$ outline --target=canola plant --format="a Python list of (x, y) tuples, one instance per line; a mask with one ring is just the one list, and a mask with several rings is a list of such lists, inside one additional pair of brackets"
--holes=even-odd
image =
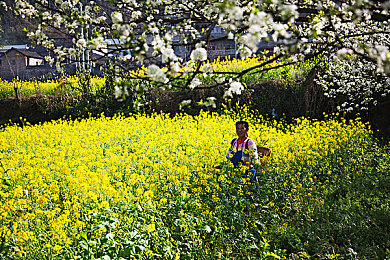
[[(55, 96), (66, 95), (80, 95), (80, 83), (82, 80), (79, 75), (59, 77), (48, 80), (14, 81), (0, 80), (0, 98), (6, 98), (15, 96), (15, 87), (20, 95), (26, 97), (33, 95), (51, 95)], [(294, 80), (301, 79), (318, 63), (319, 59), (312, 59), (307, 61), (259, 73), (250, 73), (243, 76), (242, 80), (244, 84), (249, 84), (263, 80), (276, 79), (287, 79)], [(235, 59), (235, 58), (224, 60), (217, 59), (205, 63), (205, 65), (210, 65), (215, 72), (225, 72), (238, 73), (249, 68), (258, 66), (266, 61), (267, 58), (255, 57), (244, 59)], [(99, 89), (106, 83), (106, 78), (94, 76), (89, 80), (93, 92)], [(128, 73), (134, 78), (141, 77), (145, 77), (146, 67), (142, 67), (137, 70)], [(273, 62), (266, 65), (264, 68), (277, 67), (281, 65), (281, 62)], [(210, 84), (209, 79), (198, 76), (202, 79), (204, 84)], [(184, 66), (179, 70), (182, 72), (190, 68)], [(231, 77), (233, 74), (224, 74), (224, 77)], [(285, 61), (287, 64), (289, 61)], [(253, 71), (259, 71), (259, 69)]]
[[(33, 126), (26, 123), (24, 127), (8, 126), (0, 132), (0, 159), (1, 165), (0, 202), (0, 256), (15, 259), (122, 259), (136, 258), (141, 259), (164, 259), (224, 257), (240, 258), (248, 255), (254, 258), (277, 255), (265, 251), (267, 234), (271, 232), (282, 234), (289, 228), (287, 217), (299, 221), (298, 215), (303, 212), (308, 215), (323, 204), (323, 195), (328, 187), (360, 173), (355, 167), (356, 161), (367, 146), (372, 145), (371, 132), (366, 125), (358, 121), (346, 122), (328, 118), (323, 122), (301, 118), (291, 125), (265, 119), (248, 113), (244, 119), (229, 115), (202, 112), (199, 116), (179, 115), (172, 118), (164, 114), (103, 117), (71, 121), (60, 120)], [(242, 172), (234, 171), (225, 156), (231, 140), (235, 135), (235, 120), (246, 119), (250, 124), (249, 136), (259, 145), (272, 148), (271, 156), (262, 159), (257, 167), (259, 182), (255, 192), (248, 190), (248, 180), (242, 177)], [(278, 216), (278, 229), (273, 231), (266, 221), (268, 216)], [(297, 210), (296, 214), (291, 215), (291, 208)], [(215, 165), (223, 165), (222, 169), (215, 169)]]

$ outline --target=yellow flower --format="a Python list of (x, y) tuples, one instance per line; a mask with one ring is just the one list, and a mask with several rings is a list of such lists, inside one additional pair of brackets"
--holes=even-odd
[(153, 223), (148, 225), (147, 224), (146, 231), (149, 233), (151, 233), (155, 231), (155, 224)]
[[(44, 239), (39, 242), (50, 248), (55, 244), (58, 252), (71, 245), (76, 236), (90, 227), (86, 218), (98, 225), (103, 213), (105, 219), (116, 219), (121, 223), (138, 224), (143, 225), (143, 232), (151, 234), (156, 231), (157, 220), (153, 216), (165, 215), (170, 206), (185, 206), (177, 211), (179, 218), (181, 229), (192, 234), (197, 239), (201, 239), (200, 235), (190, 233), (197, 224), (186, 218), (196, 215), (200, 223), (209, 222), (217, 217), (224, 210), (223, 199), (219, 194), (224, 189), (237, 189), (237, 182), (244, 172), (239, 171), (230, 172), (224, 168), (218, 172), (211, 167), (225, 157), (236, 118), (232, 116), (203, 113), (194, 117), (183, 115), (172, 118), (164, 114), (142, 115), (92, 118), (75, 121), (60, 120), (23, 128), (11, 126), (0, 132), (1, 161), (5, 168), (16, 169), (7, 172), (14, 188), (11, 192), (0, 191), (2, 202), (0, 213), (2, 225), (0, 231), (8, 241), (16, 241), (15, 246), (28, 253), (38, 242), (34, 242), (38, 237)], [(332, 174), (332, 166), (341, 162), (351, 162), (347, 154), (332, 162), (333, 155), (328, 155), (330, 147), (341, 154), (348, 148), (350, 152), (353, 145), (358, 145), (352, 137), (356, 135), (369, 136), (366, 129), (358, 124), (351, 127), (335, 121), (315, 122), (302, 118), (281, 132), (282, 124), (253, 116), (247, 115), (251, 125), (251, 138), (258, 143), (269, 140), (260, 145), (274, 148), (265, 168), (259, 171), (259, 176), (272, 186), (289, 195), (289, 207), (301, 210), (304, 204), (313, 207), (325, 204), (323, 200), (313, 200), (310, 196), (319, 197), (319, 193), (329, 185), (338, 181), (336, 174)], [(120, 214), (108, 208), (138, 210), (144, 220), (137, 219), (139, 215)], [(283, 213), (287, 210), (277, 202), (269, 202), (270, 211)], [(226, 196), (227, 201), (234, 203), (242, 201), (239, 196), (246, 194), (248, 190), (240, 190), (238, 196)], [(99, 236), (109, 231), (102, 228), (91, 235)], [(351, 165), (347, 172), (358, 174)], [(245, 209), (250, 211), (259, 209), (250, 205)], [(221, 223), (221, 227), (231, 227), (232, 223)], [(207, 203), (218, 205), (211, 210)], [(176, 226), (172, 224), (170, 228), (174, 232)], [(317, 174), (314, 169), (321, 169)], [(249, 182), (244, 177), (242, 182)]]
[(47, 202), (47, 198), (43, 196), (40, 196), (37, 202), (42, 206), (44, 206)]
[(60, 253), (62, 251), (62, 247), (60, 245), (56, 245), (53, 247), (53, 251), (57, 252), (55, 253)]
[(147, 190), (144, 194), (145, 197), (149, 198), (153, 198), (153, 191), (149, 190)]
[(148, 258), (150, 258), (154, 256), (154, 254), (152, 250), (149, 250), (145, 253)]

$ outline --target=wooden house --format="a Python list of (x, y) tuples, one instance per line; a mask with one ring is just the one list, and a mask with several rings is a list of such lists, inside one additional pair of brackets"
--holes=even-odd
[(44, 65), (44, 57), (35, 52), (30, 51), (26, 49), (11, 48), (7, 50), (0, 53), (0, 78), (9, 80), (17, 78), (22, 80), (27, 79), (27, 70), (32, 67), (35, 67)]

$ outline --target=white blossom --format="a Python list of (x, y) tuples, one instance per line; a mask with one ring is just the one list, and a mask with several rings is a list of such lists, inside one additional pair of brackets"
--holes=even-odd
[(191, 60), (195, 62), (198, 61), (203, 61), (207, 60), (207, 50), (201, 47), (199, 47), (192, 51), (191, 56)]
[(240, 95), (242, 91), (243, 89), (244, 91), (244, 87), (240, 82), (234, 81), (235, 82), (231, 82), (230, 85), (229, 89), (224, 93), (224, 97), (226, 98), (229, 97), (233, 97), (233, 93), (234, 94)]
[(228, 9), (228, 14), (230, 19), (233, 20), (242, 20), (243, 16), (243, 12), (242, 8), (238, 6), (234, 6), (234, 7)]
[(107, 43), (103, 37), (99, 36), (100, 37), (97, 37), (93, 39), (91, 44), (92, 48), (99, 50), (99, 49), (103, 49), (107, 47)]
[(154, 27), (150, 27), (149, 30), (152, 34), (158, 34), (159, 33), (159, 29), (158, 28), (153, 26)]
[(254, 34), (245, 34), (247, 35), (243, 35), (240, 39), (240, 42), (244, 44), (249, 47), (251, 51), (256, 52), (257, 50), (257, 46), (261, 39), (259, 39), (259, 36)]
[(139, 11), (135, 11), (132, 13), (132, 17), (133, 19), (137, 19), (141, 17), (142, 17), (142, 13)]
[(76, 44), (76, 46), (80, 49), (85, 49), (87, 46), (87, 41), (84, 39), (79, 39)]
[(179, 72), (180, 70), (180, 63), (178, 62), (173, 62), (175, 63), (171, 63), (171, 69), (172, 75), (176, 76)]
[(202, 72), (207, 73), (205, 74), (209, 74), (213, 72), (213, 68), (210, 64), (206, 63), (208, 64), (204, 64), (202, 67)]
[(49, 63), (51, 65), (53, 65), (55, 61), (53, 57), (47, 56), (45, 56), (45, 61)]
[(250, 55), (251, 57), (253, 53), (252, 50), (245, 46), (243, 46), (243, 47), (239, 49), (240, 56), (245, 59), (246, 58), (250, 57)]
[[(350, 112), (354, 111), (356, 112), (368, 110), (369, 106), (377, 101), (374, 98), (375, 95), (387, 96), (386, 87), (390, 85), (390, 79), (386, 78), (386, 77), (381, 80), (375, 76), (377, 69), (377, 64), (369, 62), (357, 57), (350, 53), (347, 59), (343, 59), (343, 55), (339, 56), (333, 55), (320, 64), (324, 69), (326, 69), (316, 81), (319, 86), (322, 87), (325, 96), (329, 98), (344, 97), (348, 97), (348, 101), (344, 102), (336, 108), (341, 111)], [(342, 53), (347, 51), (343, 50)]]
[(152, 64), (147, 69), (148, 76), (154, 81), (163, 83), (167, 83), (169, 81), (165, 74), (165, 72), (156, 65)]
[(8, 9), (8, 7), (5, 2), (0, 2), (0, 4), (5, 11), (9, 10)]
[(167, 62), (171, 60), (176, 60), (177, 58), (177, 56), (175, 54), (173, 49), (169, 47), (166, 47), (161, 50), (162, 52), (162, 62)]
[(122, 97), (123, 96), (123, 92), (121, 88), (117, 86), (115, 86), (114, 89), (114, 95), (116, 99), (118, 99)]
[(344, 56), (348, 54), (352, 54), (354, 52), (350, 49), (346, 48), (343, 48), (337, 51), (337, 53), (338, 56)]
[(112, 21), (114, 24), (118, 24), (123, 22), (123, 18), (122, 13), (118, 12), (113, 12), (111, 16), (112, 20)]
[(192, 89), (196, 88), (197, 86), (201, 85), (202, 82), (201, 81), (199, 78), (194, 78), (189, 85), (189, 88)]
[[(274, 40), (274, 53), (288, 56), (291, 61), (298, 61), (306, 54), (315, 54), (318, 50), (313, 46), (321, 46), (326, 58), (331, 58), (326, 72), (334, 78), (318, 79), (328, 98), (335, 98), (338, 94), (350, 99), (353, 111), (367, 108), (369, 104), (373, 104), (374, 96), (388, 95), (390, 93), (389, 82), (377, 82), (374, 78), (390, 72), (390, 59), (388, 29), (388, 21), (379, 22), (374, 19), (373, 13), (387, 16), (390, 5), (390, 0), (375, 4), (375, 12), (370, 1), (362, 0), (338, 2), (334, 1), (306, 2), (319, 10), (306, 22), (295, 22), (299, 15), (296, 1), (285, 2), (280, 0), (243, 2), (239, 0), (215, 1), (175, 1), (149, 0), (141, 1), (131, 0), (111, 1), (108, 9), (93, 1), (67, 0), (52, 0), (52, 6), (48, 5), (50, 1), (42, 0), (40, 5), (31, 0), (17, 0), (15, 4), (15, 11), (22, 19), (27, 18), (37, 19), (42, 23), (28, 33), (32, 41), (47, 48), (57, 55), (58, 66), (65, 63), (65, 58), (78, 56), (86, 48), (103, 56), (99, 61), (107, 60), (117, 68), (116, 74), (127, 75), (131, 67), (129, 61), (136, 61), (139, 66), (148, 64), (146, 77), (154, 81), (164, 83), (168, 82), (168, 75), (173, 77), (194, 78), (195, 69), (200, 65), (204, 78), (215, 72), (209, 64), (200, 64), (208, 59), (207, 49), (216, 39), (206, 33), (211, 27), (222, 28), (228, 39), (234, 41), (236, 49), (242, 58), (250, 57), (259, 50), (259, 43)], [(49, 39), (47, 27), (73, 38), (75, 47), (69, 48), (54, 45), (54, 41)], [(173, 47), (174, 43), (185, 50), (191, 49), (194, 43), (199, 43), (191, 53), (182, 52), (181, 56), (187, 60), (187, 64), (181, 64), (181, 58), (177, 57)], [(228, 86), (225, 97), (241, 93), (243, 89), (242, 83), (234, 82)], [(215, 83), (226, 83), (230, 77), (214, 74)], [(202, 80), (196, 78), (189, 84), (192, 89), (198, 87)], [(204, 28), (193, 28), (203, 17), (205, 22)], [(354, 58), (359, 56), (365, 57), (365, 63)], [(123, 52), (124, 49), (131, 49), (132, 56)], [(341, 109), (347, 110), (350, 105), (340, 106)], [(187, 66), (180, 74), (181, 65)], [(158, 12), (164, 9), (164, 15)], [(115, 44), (110, 40), (115, 37)]]
[(284, 4), (286, 5), (282, 5), (281, 10), (281, 16), (285, 19), (287, 19), (288, 18), (290, 22), (293, 22), (297, 17), (298, 19), (299, 13), (297, 12), (298, 8), (296, 5), (290, 4)]
[(277, 41), (280, 36), (286, 38), (290, 38), (291, 36), (291, 34), (287, 31), (288, 27), (288, 25), (279, 23), (275, 23), (273, 26), (274, 32), (272, 35), (273, 40), (276, 41)]
[(214, 97), (209, 97), (206, 99), (206, 103), (205, 101), (204, 105), (209, 107), (210, 106), (214, 108), (216, 108), (216, 102), (215, 104), (216, 98)]
[(183, 100), (180, 104), (179, 102), (179, 107), (180, 111), (183, 107), (190, 105), (192, 102), (192, 100)]
[(221, 83), (225, 82), (226, 78), (222, 76), (218, 76), (216, 79), (216, 82), (220, 84), (223, 84)]

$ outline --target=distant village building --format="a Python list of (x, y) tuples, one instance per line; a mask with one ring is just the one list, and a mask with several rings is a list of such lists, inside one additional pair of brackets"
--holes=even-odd
[[(45, 63), (45, 56), (55, 57), (55, 54), (42, 46), (37, 46), (30, 48), (23, 44), (16, 45), (0, 46), (0, 78), (8, 80), (16, 79), (21, 80), (30, 80), (31, 78), (42, 79), (42, 80), (52, 78), (58, 75), (56, 68)], [(101, 75), (107, 59), (115, 59), (122, 55), (131, 57), (131, 49), (124, 49), (119, 53), (115, 51), (123, 44), (117, 39), (107, 39), (107, 48), (97, 51), (87, 51), (79, 58), (69, 56), (63, 61), (65, 65), (65, 74), (74, 75), (83, 68), (89, 68), (93, 75)], [(237, 50), (239, 46), (235, 38), (232, 39), (228, 37), (228, 32), (219, 26), (215, 26), (211, 33), (207, 48), (208, 59), (213, 60), (217, 58), (240, 58)], [(185, 44), (180, 35), (175, 35), (172, 40), (175, 54), (185, 60), (189, 59), (191, 53), (195, 46)], [(58, 37), (60, 38), (53, 38), (55, 46), (59, 46), (68, 48), (75, 47), (71, 39)], [(269, 42), (264, 40), (258, 44), (259, 51), (265, 50), (269, 50), (272, 55), (275, 42)], [(123, 66), (127, 65), (127, 69), (135, 69), (142, 64), (130, 58)], [(145, 60), (145, 67), (151, 63), (161, 61), (153, 59), (153, 48), (149, 48), (147, 54), (149, 58)], [(200, 23), (193, 26), (201, 38), (203, 30), (209, 25)], [(149, 33), (146, 38), (147, 45), (152, 46), (153, 36)], [(138, 32), (140, 34), (143, 30), (141, 26)]]
[(10, 48), (4, 48), (0, 52), (0, 78), (8, 80), (16, 79), (25, 80), (31, 77), (30, 69), (33, 67), (44, 66), (44, 57), (35, 52), (30, 51), (26, 49), (12, 47)]
[[(224, 58), (228, 57), (233, 58), (237, 58), (237, 47), (235, 39), (228, 39), (228, 32), (222, 28), (218, 26), (215, 26), (211, 33), (210, 38), (211, 41), (209, 42), (207, 51), (208, 55), (208, 58), (211, 60), (218, 58)], [(221, 38), (226, 38), (222, 40), (212, 41), (218, 39)]]

